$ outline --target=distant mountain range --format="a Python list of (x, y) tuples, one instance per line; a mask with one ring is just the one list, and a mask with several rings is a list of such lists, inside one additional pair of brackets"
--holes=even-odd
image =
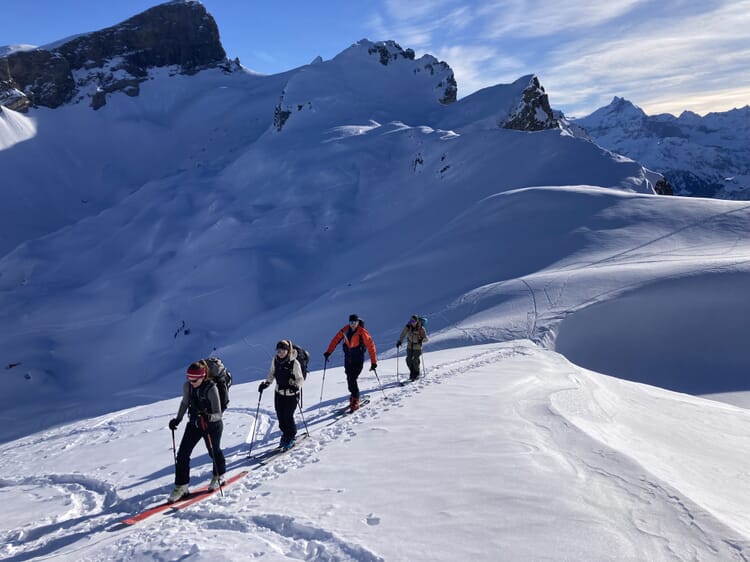
[(601, 146), (631, 158), (662, 174), (673, 187), (674, 194), (727, 199), (750, 200), (750, 106), (724, 112), (710, 113), (702, 117), (686, 110), (678, 117), (668, 114), (650, 116), (627, 100), (615, 96), (610, 104), (597, 110), (590, 115), (572, 122), (585, 129), (591, 139)]
[[(118, 92), (137, 97), (141, 83), (150, 79), (149, 68), (170, 67), (173, 73), (193, 74), (203, 69), (220, 68), (227, 72), (239, 70), (239, 60), (229, 61), (221, 44), (215, 21), (199, 2), (177, 0), (154, 7), (119, 24), (93, 33), (79, 35), (39, 48), (28, 45), (0, 46), (0, 105), (19, 111), (34, 107), (58, 107), (64, 104), (86, 102), (95, 110), (106, 104), (107, 96)], [(602, 147), (635, 160), (666, 177), (656, 189), (657, 193), (732, 199), (750, 199), (750, 107), (702, 116), (684, 111), (678, 118), (668, 114), (650, 116), (627, 100), (617, 97), (608, 105), (583, 118), (567, 121), (559, 112), (553, 112), (544, 89), (534, 76), (521, 79), (529, 87), (518, 101), (518, 107), (504, 110), (503, 122), (496, 125), (523, 130), (538, 130), (558, 127), (575, 131), (579, 125), (588, 137)], [(456, 101), (457, 86), (450, 66), (427, 55), (418, 71), (429, 75), (440, 74), (435, 86), (437, 100), (446, 105)], [(292, 114), (305, 108), (304, 100), (295, 100), (293, 91), (281, 91), (273, 110), (273, 125), (280, 129)], [(389, 41), (368, 47), (384, 66), (400, 57), (414, 59), (414, 52)], [(478, 94), (481, 99), (492, 95), (492, 87)], [(471, 104), (463, 104), (461, 111), (471, 113)]]

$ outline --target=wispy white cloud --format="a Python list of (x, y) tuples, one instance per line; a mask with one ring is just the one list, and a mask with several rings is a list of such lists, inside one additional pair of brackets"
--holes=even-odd
[(410, 0), (408, 3), (401, 0), (385, 0), (384, 5), (389, 18), (398, 21), (412, 21), (429, 19), (436, 14), (446, 10), (450, 11), (452, 7), (458, 4), (457, 0)]
[[(736, 106), (738, 92), (750, 92), (750, 78), (746, 70), (750, 65), (750, 50), (747, 46), (747, 31), (750, 27), (750, 2), (714, 6), (713, 11), (681, 18), (655, 18), (632, 27), (626, 35), (604, 36), (604, 29), (596, 36), (566, 42), (551, 53), (546, 82), (562, 100), (573, 98), (582, 78), (606, 92), (606, 96), (619, 95), (627, 97), (649, 112), (657, 110), (678, 113), (684, 109), (705, 113), (710, 110), (723, 110)], [(588, 107), (580, 106), (579, 111), (596, 109), (602, 102), (592, 97)], [(732, 99), (722, 103), (722, 92), (733, 91)], [(749, 94), (741, 106), (750, 103)], [(698, 108), (695, 100), (703, 100)], [(668, 99), (674, 100), (670, 108)]]
[(583, 114), (609, 102), (613, 95), (627, 97), (648, 111), (669, 111), (675, 113), (688, 109), (702, 113), (750, 103), (750, 88), (748, 34), (750, 27), (750, 0), (707, 0), (697, 3), (686, 0), (611, 0), (593, 5), (571, 0), (563, 0), (552, 5), (540, 0), (476, 0), (468, 5), (451, 0), (416, 1), (402, 4), (388, 0), (374, 19), (379, 37), (396, 39), (404, 46), (431, 53), (448, 62), (454, 70), (462, 96), (482, 87), (513, 80), (522, 74), (534, 73), (540, 76), (554, 106), (573, 114)]
[(579, 30), (605, 24), (627, 13), (639, 5), (644, 4), (644, 0), (608, 0), (604, 2), (581, 2), (577, 0), (564, 0), (553, 3), (539, 0), (506, 0), (480, 3), (476, 10), (485, 24), (483, 36), (487, 39), (494, 39), (506, 36), (538, 37), (573, 30)]
[(677, 114), (675, 107), (677, 102), (680, 108), (702, 114), (718, 111), (723, 111), (746, 106), (750, 101), (750, 84), (744, 87), (719, 89), (704, 93), (694, 93), (688, 92), (664, 98), (652, 98), (642, 107), (648, 114), (669, 113)]
[(475, 46), (453, 45), (440, 48), (432, 54), (443, 60), (448, 61), (456, 76), (461, 78), (458, 80), (459, 95), (464, 96), (485, 87), (497, 84), (490, 76), (504, 76), (517, 77), (526, 73), (524, 61), (505, 54), (491, 46)]
[(370, 25), (377, 39), (393, 39), (412, 49), (430, 51), (433, 55), (435, 49), (445, 38), (462, 34), (473, 21), (473, 16), (468, 8), (464, 6), (453, 6), (456, 0), (446, 0), (435, 2), (408, 2), (405, 8), (400, 10), (394, 2), (386, 2), (387, 8), (386, 13), (374, 13), (370, 19)]

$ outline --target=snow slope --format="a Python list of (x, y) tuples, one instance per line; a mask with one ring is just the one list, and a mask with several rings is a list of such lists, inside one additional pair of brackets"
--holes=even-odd
[[(338, 58), (271, 77), (211, 70), (192, 76), (168, 76), (166, 69), (142, 85), (139, 98), (115, 95), (97, 112), (81, 104), (31, 112), (28, 119), (36, 119), (36, 136), (0, 152), (0, 165), (9, 170), (3, 196), (10, 216), (1, 227), (4, 255), (0, 260), (0, 319), (13, 328), (0, 337), (0, 347), (9, 364), (21, 364), (7, 374), (15, 408), (34, 414), (8, 428), (9, 436), (40, 428), (48, 398), (54, 397), (59, 421), (106, 412), (112, 405), (95, 400), (106, 388), (119, 408), (172, 394), (172, 374), (194, 355), (218, 350), (247, 377), (279, 337), (291, 337), (319, 351), (339, 323), (354, 309), (371, 322), (378, 340), (397, 334), (392, 318), (413, 307), (435, 316), (434, 330), (449, 326), (440, 316), (455, 299), (481, 285), (534, 269), (472, 268), (475, 279), (451, 277), (450, 285), (400, 291), (399, 268), (425, 263), (423, 256), (443, 252), (445, 237), (465, 218), (483, 210), (486, 198), (515, 189), (539, 185), (587, 184), (648, 193), (654, 180), (639, 164), (618, 158), (588, 142), (552, 130), (533, 133), (477, 126), (478, 109), (483, 103), (489, 116), (508, 106), (509, 94), (496, 87), (496, 99), (484, 92), (447, 107), (435, 100), (432, 82), (411, 88), (397, 64), (422, 66), (423, 61), (403, 59), (384, 67), (362, 42), (346, 52), (348, 67)], [(346, 71), (357, 54), (373, 76), (370, 81), (403, 93), (401, 105), (383, 107), (377, 88), (372, 99), (362, 98), (343, 119), (337, 111), (338, 80), (314, 80), (301, 91), (300, 76)], [(516, 228), (485, 216), (492, 223), (487, 233), (466, 232), (457, 254), (496, 247), (495, 235)], [(271, 116), (283, 88), (310, 102), (277, 130)], [(473, 108), (467, 129), (445, 130), (428, 121), (442, 109), (454, 116), (463, 103)], [(441, 259), (421, 273), (428, 279), (445, 268), (457, 271), (450, 259)], [(368, 74), (359, 69), (346, 77), (366, 93)], [(386, 306), (369, 305), (371, 294), (381, 294)], [(123, 375), (134, 371), (141, 374), (134, 382)], [(137, 388), (148, 380), (146, 396)]]
[[(174, 399), (63, 426), (1, 447), (2, 497), (7, 508), (1, 529), (4, 559), (109, 560), (233, 560), (255, 557), (271, 560), (686, 560), (743, 560), (750, 552), (750, 522), (744, 513), (749, 489), (744, 467), (750, 444), (750, 418), (746, 410), (611, 378), (577, 368), (559, 355), (520, 339), (514, 342), (451, 349), (426, 354), (427, 377), (402, 389), (395, 384), (395, 359), (380, 362), (382, 392), (371, 375), (362, 375), (362, 385), (373, 401), (358, 413), (331, 424), (329, 414), (347, 399), (342, 369), (327, 369), (322, 406), (318, 408), (321, 372), (310, 373), (305, 390), (305, 418), (312, 437), (282, 459), (257, 470), (220, 495), (180, 512), (122, 529), (119, 520), (165, 496), (173, 476), (171, 444), (166, 424), (178, 405)], [(243, 469), (257, 396), (254, 383), (234, 388), (224, 441), (231, 471)], [(269, 395), (263, 396), (254, 450), (261, 453), (279, 438)], [(210, 478), (211, 460), (198, 447), (192, 464), (195, 485)]]

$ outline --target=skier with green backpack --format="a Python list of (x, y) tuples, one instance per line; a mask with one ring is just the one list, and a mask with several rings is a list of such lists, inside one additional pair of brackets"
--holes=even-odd
[(403, 329), (396, 344), (399, 349), (405, 337), (407, 343), (406, 356), (406, 363), (410, 373), (410, 380), (414, 381), (420, 376), (420, 360), (422, 353), (422, 345), (429, 340), (425, 327), (426, 319), (415, 314), (411, 316), (408, 322)]

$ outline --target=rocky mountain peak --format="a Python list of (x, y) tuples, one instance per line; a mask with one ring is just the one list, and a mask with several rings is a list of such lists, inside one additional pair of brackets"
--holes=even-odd
[(0, 58), (0, 104), (6, 98), (16, 109), (24, 109), (30, 105), (54, 108), (69, 102), (78, 102), (89, 98), (93, 108), (97, 109), (106, 103), (106, 95), (118, 91), (135, 97), (139, 92), (139, 84), (147, 78), (149, 68), (175, 66), (176, 72), (190, 74), (204, 68), (228, 65), (216, 23), (200, 2), (185, 0), (178, 0), (156, 6), (117, 25), (95, 32), (78, 36), (51, 49), (38, 49), (13, 52)]
[(615, 116), (619, 119), (628, 118), (637, 120), (646, 117), (645, 112), (627, 99), (616, 96), (614, 96), (610, 104), (602, 108), (595, 113), (600, 112), (604, 115)]
[(386, 66), (399, 64), (407, 60), (414, 68), (414, 72), (425, 72), (430, 75), (438, 78), (435, 88), (438, 94), (438, 101), (443, 104), (450, 104), (455, 102), (457, 98), (457, 85), (452, 68), (445, 61), (440, 61), (428, 53), (416, 60), (415, 52), (411, 48), (404, 49), (396, 42), (392, 40), (374, 42), (366, 39), (362, 39), (340, 54), (339, 57), (358, 56), (364, 51), (368, 56), (377, 58), (381, 65)]
[(554, 115), (549, 102), (548, 96), (535, 75), (530, 75), (521, 78), (517, 82), (529, 81), (522, 93), (521, 99), (516, 107), (512, 111), (502, 126), (503, 128), (530, 131), (536, 131), (559, 127), (558, 122)]

